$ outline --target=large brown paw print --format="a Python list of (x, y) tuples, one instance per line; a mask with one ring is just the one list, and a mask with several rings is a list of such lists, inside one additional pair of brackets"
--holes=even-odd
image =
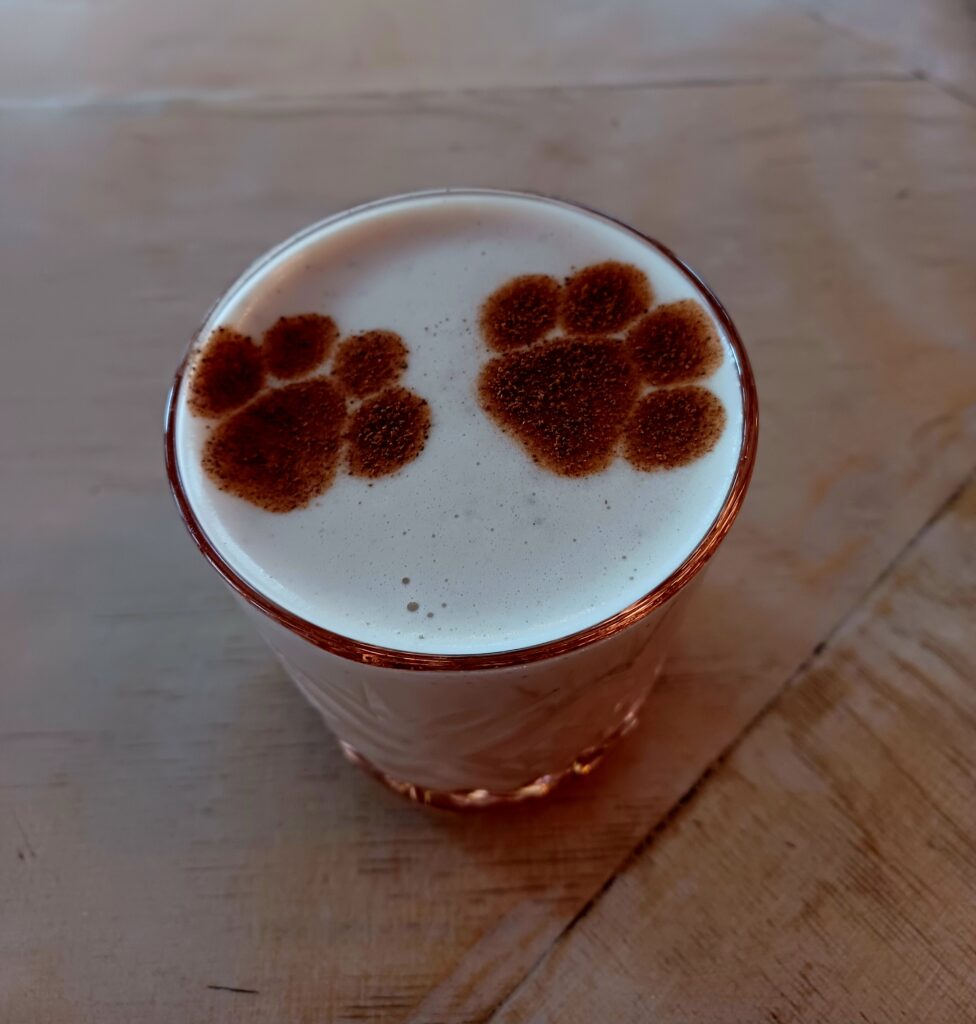
[[(264, 335), (261, 343), (224, 326), (217, 329), (198, 355), (190, 384), (189, 406), (196, 415), (217, 420), (201, 452), (203, 467), (218, 487), (271, 512), (284, 513), (307, 505), (330, 487), (341, 464), (354, 476), (374, 478), (394, 473), (420, 455), (431, 427), (428, 402), (396, 383), (407, 366), (408, 351), (399, 335), (388, 331), (372, 331), (348, 338), (337, 346), (338, 330), (331, 318), (316, 314), (282, 317)], [(331, 359), (330, 373), (319, 373)]]
[(517, 277), (496, 290), (481, 307), (480, 326), (486, 345), (499, 353), (482, 367), (478, 384), (480, 401), (487, 414), (541, 466), (564, 476), (584, 476), (604, 470), (619, 453), (641, 471), (671, 469), (694, 461), (714, 448), (725, 426), (725, 411), (717, 396), (695, 383), (713, 373), (723, 360), (722, 348), (710, 318), (694, 299), (654, 307), (650, 282), (638, 268), (614, 261), (585, 267), (563, 282), (542, 274)]

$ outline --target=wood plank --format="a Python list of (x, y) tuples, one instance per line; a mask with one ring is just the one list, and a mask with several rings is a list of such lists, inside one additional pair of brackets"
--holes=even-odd
[(900, 57), (903, 68), (927, 77), (950, 93), (970, 103), (976, 103), (976, 8), (964, 0), (927, 0), (923, 4), (910, 0), (794, 0), (797, 7), (819, 18), (823, 25), (845, 30), (861, 41), (887, 47)]
[(909, 550), (837, 636), (661, 834), (558, 945), (494, 1021), (629, 1022), (852, 1021), (919, 1024), (976, 1019), (976, 483), (971, 483), (943, 517)]
[(21, 103), (155, 102), (162, 98), (300, 97), (381, 92), (711, 80), (901, 74), (903, 62), (886, 47), (825, 26), (781, 0), (723, 0), (722, 4), (689, 5), (679, 0), (608, 0), (596, 6), (586, 0), (468, 0), (463, 5), (434, 0), (332, 0), (280, 0), (273, 4), (242, 4), (229, 0), (174, 0), (163, 7), (132, 0), (39, 5), (29, 0), (6, 0), (0, 7), (0, 102)]
[[(806, 84), (723, 88), (588, 90), (344, 101), (276, 114), (249, 105), (1, 115), (0, 190), (6, 199), (0, 248), (7, 370), (0, 380), (5, 681), (0, 702), (0, 1020), (111, 1024), (139, 1019), (225, 1021), (480, 1020), (505, 997), (643, 837), (755, 715), (967, 472), (973, 453), (973, 279), (976, 114), (924, 84)], [(448, 182), (536, 187), (602, 206), (669, 241), (699, 267), (730, 305), (754, 356), (765, 414), (760, 459), (751, 500), (699, 598), (696, 627), (638, 731), (596, 775), (541, 806), (486, 818), (429, 817), (393, 800), (348, 768), (185, 537), (167, 496), (159, 453), (162, 397), (184, 341), (225, 281), (260, 250), (310, 220), (367, 196)]]

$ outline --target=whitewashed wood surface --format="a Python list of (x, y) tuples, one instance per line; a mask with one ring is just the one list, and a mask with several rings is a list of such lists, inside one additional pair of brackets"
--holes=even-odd
[(803, 9), (771, 0), (733, 0), (690, 5), (679, 0), (607, 0), (599, 4), (581, 0), (410, 0), (394, 4), (381, 0), (295, 0), (244, 4), (230, 0), (175, 0), (162, 6), (134, 0), (6, 0), (0, 7), (0, 95), (22, 103), (52, 105), (165, 100), (179, 97), (292, 99), (322, 95), (483, 88), (740, 80), (901, 75), (905, 65), (891, 46), (826, 26)]
[[(965, 811), (967, 718), (933, 745), (919, 687), (947, 687), (965, 708), (974, 641), (965, 628), (966, 496), (947, 506), (976, 464), (976, 114), (959, 54), (976, 58), (958, 5), (859, 5), (741, 2), (709, 5), (571, 4), (561, 30), (552, 3), (530, 3), (524, 28), (503, 5), (304, 5), (258, 6), (97, 4), (12, 2), (0, 7), (0, 90), (0, 286), (4, 319), (0, 384), (0, 591), (4, 669), (0, 698), (0, 1022), (71, 1022), (629, 1020), (778, 1021), (888, 1019), (872, 993), (917, 981), (933, 1008), (972, 1005), (962, 932), (917, 925), (906, 902), (926, 867), (975, 837)], [(536, 188), (595, 204), (666, 240), (697, 267), (728, 303), (755, 360), (764, 417), (759, 465), (748, 505), (698, 597), (696, 636), (687, 638), (639, 729), (596, 774), (538, 806), (476, 818), (419, 814), (350, 770), (184, 535), (167, 494), (161, 459), (162, 398), (185, 341), (218, 291), (255, 254), (310, 220), (364, 198), (412, 188), (461, 183)], [(907, 695), (896, 719), (872, 704), (891, 740), (919, 750), (910, 770), (952, 810), (941, 817), (894, 790), (884, 773), (870, 807), (848, 760), (876, 772), (881, 755), (845, 730), (847, 709), (873, 700), (868, 673), (878, 664)], [(832, 1001), (800, 1000), (806, 960), (772, 954), (761, 934), (696, 984), (707, 957), (807, 892), (823, 892), (826, 925), (813, 979)], [(861, 816), (881, 859), (902, 858), (896, 914), (847, 886), (841, 863)], [(848, 805), (813, 800), (809, 824), (786, 796), (795, 752), (782, 733), (801, 728)], [(918, 906), (952, 923), (974, 892), (965, 862), (929, 880)], [(924, 822), (935, 850), (877, 829), (888, 810)], [(762, 872), (794, 827), (812, 855), (781, 872)], [(690, 836), (692, 810), (669, 814), (692, 789), (716, 846)], [(924, 647), (942, 628), (953, 631), (947, 670)], [(853, 985), (850, 948), (862, 953), (871, 985)], [(906, 39), (874, 29), (915, 20), (926, 26)], [(804, 693), (824, 702), (822, 725), (806, 721)], [(838, 913), (863, 913), (864, 928), (840, 928)], [(873, 624), (888, 591), (901, 610)], [(803, 949), (816, 918), (791, 933)], [(891, 954), (890, 917), (906, 958)], [(745, 758), (747, 783), (727, 774)], [(748, 836), (765, 836), (752, 862)]]

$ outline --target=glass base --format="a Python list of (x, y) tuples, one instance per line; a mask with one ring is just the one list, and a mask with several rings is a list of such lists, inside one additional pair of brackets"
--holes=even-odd
[(379, 769), (347, 742), (339, 740), (340, 746), (347, 759), (396, 793), (416, 803), (430, 807), (449, 810), (471, 810), (516, 803), (548, 795), (560, 782), (570, 777), (587, 775), (595, 769), (611, 746), (634, 728), (638, 721), (638, 712), (643, 700), (628, 711), (618, 726), (599, 743), (582, 751), (569, 766), (557, 772), (546, 774), (513, 790), (500, 792), (482, 788), (466, 790), (435, 790), (393, 777)]

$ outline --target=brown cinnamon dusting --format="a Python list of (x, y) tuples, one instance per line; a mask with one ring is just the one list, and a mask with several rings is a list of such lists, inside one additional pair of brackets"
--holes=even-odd
[(601, 471), (620, 449), (635, 468), (647, 471), (677, 467), (701, 457), (716, 445), (727, 418), (720, 399), (702, 387), (688, 386), (637, 396), (645, 384), (660, 386), (686, 382), (710, 375), (721, 363), (724, 354), (713, 322), (694, 299), (672, 303), (648, 313), (653, 294), (646, 276), (635, 266), (610, 261), (585, 267), (569, 278), (563, 286), (558, 321), (576, 335), (604, 335), (621, 331), (641, 315), (624, 340), (605, 337), (555, 337), (536, 344), (551, 328), (552, 279), (537, 274), (515, 279), (492, 294), (482, 308), (481, 330), (488, 345), (504, 353), (483, 366), (478, 384), (481, 404), (490, 417), (519, 442), (536, 462), (561, 475), (580, 476)]
[(203, 467), (218, 486), (270, 512), (285, 513), (304, 506), (328, 488), (335, 476), (346, 417), (345, 400), (338, 388), (328, 379), (319, 377), (269, 391), (221, 423), (207, 441), (203, 454)]
[(686, 382), (708, 376), (721, 364), (723, 353), (715, 328), (710, 318), (696, 301), (689, 299), (658, 307), (640, 320), (627, 335), (627, 345), (644, 381), (656, 385), (667, 385)]
[(236, 408), (250, 400), (261, 388), (265, 377), (260, 350), (249, 337), (226, 327), (219, 327), (210, 337), (202, 349), (196, 361), (190, 386), (189, 403), (192, 412), (204, 417), (215, 417)]
[(564, 287), (561, 321), (570, 332), (578, 334), (598, 334), (616, 331), (647, 310), (651, 302), (651, 289), (646, 276), (636, 267), (613, 260), (585, 267), (567, 280)]
[(394, 383), (407, 367), (407, 349), (399, 335), (390, 331), (377, 330), (364, 333), (344, 341), (337, 351), (332, 373), (353, 397), (362, 398)]
[(396, 387), (386, 390), (366, 400), (353, 415), (347, 433), (349, 448), (349, 471), (354, 476), (374, 478), (394, 473), (419, 455), (425, 445), (431, 425), (430, 409), (426, 401), (407, 389)]
[(672, 469), (692, 462), (712, 450), (720, 437), (726, 421), (726, 413), (720, 400), (709, 390), (695, 385), (651, 392), (641, 398), (627, 423), (624, 436), (624, 454), (635, 468), (645, 471)]
[(308, 373), (314, 369), (326, 358), (335, 342), (337, 335), (336, 325), (331, 318), (317, 314), (302, 314), (280, 318), (263, 336), (263, 351), (266, 367), (271, 374), (282, 379), (291, 379)]
[(511, 280), (491, 294), (481, 308), (480, 325), (485, 339), (490, 346), (499, 351), (529, 345), (543, 337), (556, 323), (561, 286), (554, 278), (544, 275), (524, 275)]
[[(376, 477), (395, 472), (420, 454), (429, 432), (431, 415), (427, 402), (406, 388), (390, 387), (407, 367), (408, 350), (399, 335), (389, 331), (371, 331), (348, 339), (338, 351), (331, 374), (260, 391), (268, 372), (281, 379), (309, 374), (327, 359), (338, 333), (333, 319), (316, 313), (280, 318), (264, 335), (262, 347), (230, 328), (218, 328), (200, 354), (190, 384), (189, 406), (197, 415), (213, 417), (228, 413), (205, 442), (202, 454), (202, 466), (218, 487), (270, 512), (284, 513), (306, 506), (332, 484), (347, 443), (349, 472), (356, 476)], [(345, 398), (359, 399), (386, 388), (361, 404), (350, 419)]]
[(614, 339), (565, 339), (498, 357), (484, 365), (479, 380), (479, 395), (486, 411), (522, 444), (537, 462), (561, 475), (582, 476), (603, 470), (613, 457), (623, 427), (637, 394), (636, 374), (620, 343)]

